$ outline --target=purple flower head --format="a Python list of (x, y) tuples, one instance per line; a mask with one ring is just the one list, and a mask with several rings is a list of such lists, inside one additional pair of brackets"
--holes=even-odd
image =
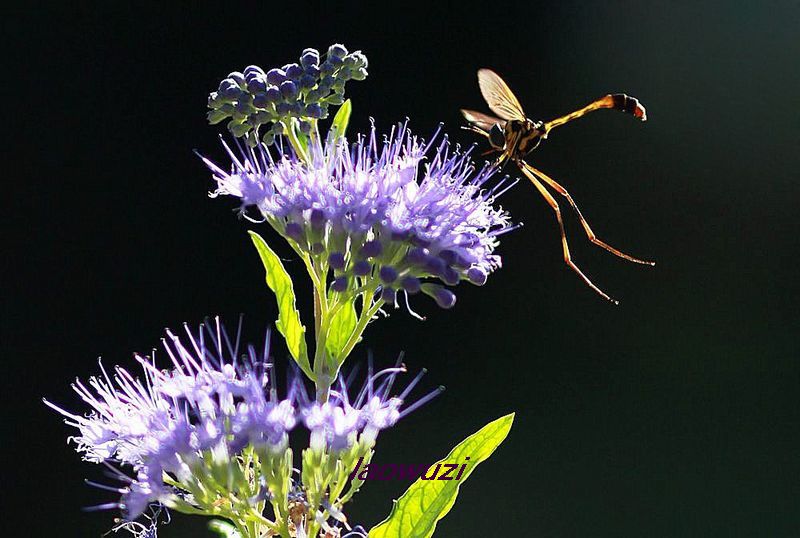
[(120, 472), (118, 477), (129, 484), (119, 490), (123, 497), (118, 505), (129, 519), (137, 517), (150, 502), (168, 503), (176, 500), (177, 490), (164, 484), (163, 477), (165, 473), (179, 483), (201, 480), (211, 465), (228, 464), (248, 444), (259, 450), (273, 452), (284, 451), (288, 442), (288, 433), (296, 424), (294, 396), (279, 401), (275, 390), (268, 384), (268, 343), (260, 354), (251, 345), (240, 358), (239, 332), (231, 340), (218, 321), (193, 333), (187, 327), (185, 336), (180, 338), (168, 330), (162, 346), (173, 367), (168, 370), (159, 370), (153, 358), (136, 356), (144, 371), (144, 378), (136, 378), (123, 367), (116, 367), (111, 375), (101, 364), (101, 374), (84, 383), (77, 381), (72, 387), (91, 408), (87, 415), (73, 414), (49, 402), (45, 403), (66, 417), (66, 423), (77, 428), (80, 434), (71, 438), (87, 461), (121, 464), (132, 468), (136, 478), (129, 478)]
[(347, 380), (340, 376), (337, 389), (331, 391), (330, 398), (326, 403), (321, 403), (311, 400), (304, 391), (299, 391), (300, 402), (300, 411), (305, 425), (311, 432), (311, 447), (316, 450), (326, 449), (335, 452), (346, 450), (358, 442), (365, 443), (371, 446), (375, 442), (378, 432), (395, 425), (398, 420), (428, 402), (442, 391), (444, 387), (439, 387), (413, 402), (409, 404), (407, 398), (426, 372), (422, 369), (399, 394), (391, 395), (391, 390), (397, 376), (406, 372), (406, 367), (398, 361), (394, 367), (384, 369), (374, 374), (370, 358), (366, 380), (352, 398), (350, 388), (357, 373), (357, 368), (352, 371)]
[(349, 145), (331, 136), (324, 142), (311, 140), (308, 163), (290, 152), (274, 152), (262, 145), (253, 149), (237, 143), (239, 152), (223, 142), (233, 164), (228, 172), (207, 159), (203, 159), (212, 171), (218, 187), (211, 196), (227, 195), (239, 198), (243, 213), (254, 210), (300, 250), (315, 257), (323, 247), (327, 259), (335, 253), (336, 273), (360, 277), (362, 285), (391, 283), (397, 280), (412, 282), (408, 277), (454, 286), (463, 280), (474, 282), (479, 274), (487, 275), (501, 266), (501, 257), (495, 253), (500, 235), (514, 228), (507, 213), (495, 204), (495, 200), (508, 186), (505, 179), (489, 184), (497, 170), (488, 165), (477, 171), (467, 153), (451, 147), (446, 136), (438, 143), (422, 141), (410, 133), (405, 124), (400, 124), (380, 143), (374, 125), (368, 135)]

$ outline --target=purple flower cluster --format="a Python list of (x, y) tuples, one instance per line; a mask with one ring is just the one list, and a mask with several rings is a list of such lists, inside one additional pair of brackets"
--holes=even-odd
[(234, 346), (218, 322), (215, 327), (203, 328), (195, 335), (187, 329), (187, 346), (169, 330), (163, 346), (173, 365), (172, 370), (159, 370), (151, 358), (136, 356), (144, 371), (144, 380), (137, 378), (121, 367), (116, 367), (111, 376), (101, 364), (101, 376), (89, 378), (88, 385), (78, 380), (72, 387), (91, 408), (89, 415), (81, 416), (66, 411), (50, 403), (46, 403), (67, 417), (66, 423), (77, 428), (81, 434), (72, 438), (86, 460), (94, 462), (114, 462), (131, 466), (136, 474), (128, 486), (121, 489), (122, 499), (119, 504), (128, 518), (135, 518), (152, 502), (166, 501), (176, 493), (174, 488), (164, 485), (163, 474), (168, 473), (180, 482), (190, 480), (197, 467), (205, 465), (208, 456), (220, 461), (228, 459), (248, 444), (274, 451), (284, 450), (288, 443), (288, 433), (296, 424), (293, 399), (278, 400), (274, 391), (268, 390), (267, 348), (261, 356), (250, 346), (244, 359), (238, 360), (238, 341)]
[(291, 381), (286, 399), (279, 399), (272, 381), (268, 345), (259, 353), (251, 345), (240, 359), (238, 334), (231, 340), (218, 321), (193, 333), (187, 329), (183, 340), (168, 330), (163, 347), (173, 366), (168, 370), (157, 369), (153, 358), (136, 356), (144, 371), (144, 379), (136, 378), (124, 368), (116, 367), (111, 374), (101, 365), (101, 375), (89, 379), (87, 383), (77, 381), (72, 387), (92, 410), (83, 416), (69, 412), (49, 402), (45, 403), (66, 417), (66, 424), (78, 428), (79, 434), (71, 438), (86, 461), (121, 464), (133, 468), (133, 479), (117, 470), (116, 475), (127, 485), (116, 490), (122, 495), (121, 502), (103, 506), (121, 508), (129, 521), (136, 518), (152, 503), (171, 505), (183, 501), (204, 509), (193, 485), (203, 482), (203, 476), (218, 476), (220, 466), (228, 469), (224, 475), (237, 476), (236, 459), (248, 445), (264, 456), (282, 454), (288, 446), (288, 434), (300, 418), (310, 430), (314, 448), (340, 450), (362, 440), (369, 440), (371, 446), (379, 430), (392, 426), (397, 420), (432, 397), (433, 393), (401, 411), (403, 400), (419, 380), (420, 375), (397, 397), (389, 397), (392, 382), (403, 367), (391, 368), (372, 375), (371, 366), (367, 381), (351, 406), (343, 380), (328, 402), (321, 404), (310, 400), (299, 374)]
[(252, 207), (301, 251), (316, 259), (321, 258), (333, 272), (332, 290), (341, 293), (362, 287), (371, 280), (379, 284), (384, 302), (393, 303), (398, 291), (414, 294), (421, 291), (433, 297), (440, 306), (447, 308), (455, 304), (455, 295), (443, 286), (454, 286), (464, 279), (478, 286), (484, 284), (489, 273), (501, 266), (501, 258), (494, 253), (499, 235), (513, 229), (508, 214), (493, 203), (504, 190), (505, 179), (488, 186), (497, 170), (487, 165), (476, 171), (468, 153), (451, 148), (446, 136), (439, 143), (425, 142), (412, 135), (403, 123), (379, 143), (375, 128), (352, 144), (330, 137), (324, 142), (311, 140), (308, 163), (289, 152), (273, 155), (267, 147), (250, 148), (239, 145), (239, 153), (225, 145), (233, 163), (229, 172), (205, 158), (218, 185), (212, 196), (229, 195), (240, 198), (243, 212)]
[(373, 446), (379, 431), (392, 427), (400, 419), (426, 403), (444, 390), (441, 386), (402, 409), (406, 402), (407, 397), (425, 374), (425, 369), (418, 373), (399, 395), (389, 396), (397, 375), (407, 372), (405, 366), (401, 364), (373, 373), (371, 360), (366, 380), (352, 401), (348, 393), (348, 385), (352, 384), (356, 369), (346, 381), (339, 377), (338, 389), (331, 391), (330, 399), (324, 403), (310, 401), (306, 396), (301, 413), (305, 425), (311, 432), (310, 447), (316, 450), (327, 450), (334, 453), (349, 449), (356, 443), (362, 443), (369, 447)]

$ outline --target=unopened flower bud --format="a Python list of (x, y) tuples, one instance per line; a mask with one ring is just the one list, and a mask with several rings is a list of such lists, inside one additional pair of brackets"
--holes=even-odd
[(303, 237), (304, 233), (303, 228), (299, 223), (291, 222), (286, 225), (285, 232), (287, 236), (295, 240), (299, 240)]
[(371, 240), (364, 244), (361, 250), (361, 255), (366, 258), (379, 256), (382, 252), (383, 248), (381, 242), (377, 240)]
[(323, 229), (326, 221), (325, 214), (322, 210), (318, 209), (312, 209), (310, 215), (309, 220), (313, 229), (318, 230), (318, 231)]
[(309, 89), (313, 87), (316, 83), (316, 78), (308, 74), (303, 74), (300, 78), (299, 83), (300, 81), (300, 87), (304, 89)]
[(282, 96), (287, 100), (294, 99), (297, 95), (298, 90), (296, 84), (292, 81), (288, 80), (281, 83), (279, 87)]
[(388, 304), (396, 304), (396, 291), (393, 289), (388, 287), (384, 287), (381, 292), (381, 299)]
[(344, 101), (344, 97), (340, 94), (333, 94), (326, 98), (326, 102), (331, 105), (337, 105), (335, 106), (341, 105)]
[(275, 103), (281, 100), (281, 92), (277, 86), (271, 86), (267, 88), (265, 95), (270, 103)]
[(209, 123), (213, 125), (221, 122), (230, 116), (222, 110), (218, 109), (216, 110), (212, 110), (207, 113), (207, 118)]
[(253, 98), (253, 106), (260, 108), (265, 108), (269, 106), (270, 102), (266, 94), (267, 93), (256, 93)]
[(264, 71), (258, 66), (254, 65), (250, 65), (244, 69), (244, 74), (247, 79), (248, 75), (252, 76), (254, 75), (258, 76), (260, 75), (264, 75)]
[(305, 68), (312, 66), (318, 66), (320, 57), (319, 53), (316, 49), (308, 48), (303, 51), (300, 60), (301, 65)]
[(234, 80), (237, 85), (244, 90), (246, 84), (246, 80), (243, 73), (236, 71), (229, 73), (227, 78)]
[(445, 262), (437, 256), (428, 256), (424, 263), (425, 270), (431, 274), (435, 276), (441, 275), (444, 270), (446, 266)]
[(247, 123), (239, 123), (235, 121), (231, 121), (228, 125), (228, 129), (231, 134), (236, 137), (240, 137), (244, 135), (251, 130), (252, 126)]
[(420, 247), (415, 247), (410, 249), (406, 255), (406, 262), (410, 264), (417, 265), (423, 264), (428, 257), (428, 250), (424, 248)]
[(286, 74), (283, 70), (279, 69), (272, 69), (267, 72), (267, 79), (268, 83), (277, 86), (286, 80)]
[(372, 266), (369, 262), (365, 260), (357, 261), (353, 266), (353, 274), (360, 276), (366, 276), (371, 272)]
[(368, 71), (364, 68), (359, 68), (353, 71), (352, 70), (351, 76), (352, 80), (358, 81), (362, 81), (363, 80), (368, 76)]
[(379, 274), (381, 279), (384, 283), (389, 284), (393, 282), (398, 278), (398, 274), (397, 270), (393, 267), (389, 266), (384, 266), (380, 268)]
[(334, 57), (332, 58), (337, 58), (341, 59), (345, 57), (348, 51), (343, 45), (339, 44), (335, 44), (330, 46), (328, 50), (329, 58)]
[(314, 80), (317, 80), (320, 75), (320, 68), (315, 65), (310, 66), (304, 67), (304, 71), (306, 75), (308, 75), (314, 78)]
[(218, 91), (218, 97), (229, 101), (238, 99), (241, 96), (242, 92), (241, 88), (231, 79), (224, 79), (220, 85)]
[(317, 119), (321, 118), (323, 113), (322, 109), (318, 103), (314, 103), (307, 105), (305, 109), (305, 113), (308, 117)]
[(421, 287), (422, 292), (434, 299), (438, 306), (444, 309), (450, 309), (456, 304), (456, 296), (450, 291), (442, 286), (434, 284), (423, 284)]
[(467, 272), (467, 277), (470, 282), (478, 286), (482, 286), (486, 283), (487, 279), (487, 275), (481, 268), (477, 267), (471, 267)]
[(421, 284), (419, 279), (415, 277), (411, 276), (406, 276), (402, 278), (400, 283), (402, 288), (410, 294), (417, 294), (420, 290)]
[(331, 253), (329, 257), (328, 262), (331, 268), (335, 270), (340, 270), (344, 269), (345, 265), (345, 255), (341, 252), (336, 251)]
[(446, 264), (450, 265), (455, 263), (457, 256), (456, 252), (452, 250), (446, 249), (439, 252), (438, 255)]
[(447, 265), (443, 270), (440, 275), (441, 280), (446, 284), (450, 286), (454, 286), (458, 284), (460, 280), (460, 274), (452, 268)]
[(298, 64), (294, 63), (286, 66), (285, 72), (287, 78), (296, 81), (303, 75), (303, 70)]
[(262, 76), (258, 76), (250, 78), (247, 83), (247, 90), (251, 93), (256, 94), (254, 93), (265, 92), (267, 88), (266, 78)]
[(347, 290), (348, 284), (348, 280), (346, 276), (340, 276), (335, 279), (330, 287), (333, 291), (341, 293)]

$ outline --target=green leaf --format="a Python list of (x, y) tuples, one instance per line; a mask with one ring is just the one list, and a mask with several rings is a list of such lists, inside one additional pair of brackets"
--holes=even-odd
[(449, 512), (453, 505), (457, 496), (460, 483), (467, 479), (477, 465), (488, 458), (507, 436), (513, 423), (514, 412), (491, 422), (456, 446), (440, 463), (445, 462), (462, 464), (468, 456), (470, 459), (465, 471), (459, 480), (442, 481), (438, 480), (418, 480), (394, 503), (391, 513), (385, 520), (369, 531), (369, 538), (430, 538), (434, 533), (437, 522)]
[(340, 107), (337, 112), (332, 123), (330, 131), (332, 137), (336, 139), (345, 135), (352, 109), (351, 99), (347, 99)]
[(291, 118), (288, 127), (285, 131), (289, 139), (290, 143), (301, 159), (302, 160), (307, 163), (311, 160), (308, 151), (308, 137), (300, 130), (298, 118)]
[(271, 290), (275, 293), (278, 302), (279, 316), (276, 322), (276, 329), (283, 335), (292, 356), (304, 372), (313, 380), (314, 378), (309, 362), (307, 347), (305, 339), (305, 328), (301, 323), (299, 313), (295, 306), (295, 295), (291, 279), (277, 255), (272, 251), (263, 238), (253, 231), (249, 231), (250, 236), (258, 252), (266, 271), (266, 281)]
[(222, 520), (211, 520), (208, 524), (208, 528), (212, 531), (218, 534), (224, 538), (241, 538), (240, 534), (232, 524)]
[(337, 361), (334, 366), (337, 370), (343, 359), (342, 354), (343, 349), (353, 332), (357, 323), (357, 317), (353, 298), (341, 306), (332, 317), (326, 339), (326, 348), (328, 352), (328, 356), (333, 358)]

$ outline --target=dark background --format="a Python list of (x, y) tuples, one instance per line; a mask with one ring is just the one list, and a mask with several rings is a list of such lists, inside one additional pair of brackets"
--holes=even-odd
[[(364, 130), (371, 115), (385, 129), (408, 115), (415, 133), (427, 136), (441, 120), (453, 139), (468, 145), (474, 138), (460, 129), (459, 107), (484, 108), (475, 79), (476, 68), (489, 65), (504, 76), (534, 119), (560, 116), (609, 91), (626, 91), (647, 105), (648, 123), (604, 110), (554, 132), (532, 160), (571, 190), (600, 237), (624, 250), (659, 261), (654, 270), (628, 264), (587, 243), (573, 214), (565, 210), (574, 258), (596, 283), (622, 302), (617, 308), (598, 298), (563, 263), (554, 215), (529, 184), (520, 183), (502, 202), (525, 227), (502, 240), (503, 267), (483, 289), (461, 285), (456, 309), (442, 312), (424, 299), (414, 304), (429, 319), (421, 324), (401, 310), (370, 328), (351, 361), (363, 360), (369, 347), (386, 363), (403, 349), (411, 368), (429, 367), (429, 385), (446, 384), (446, 394), (379, 438), (377, 462), (433, 461), (487, 421), (514, 410), (518, 415), (509, 439), (465, 486), (452, 512), (440, 523), (439, 536), (796, 536), (800, 529), (797, 447), (800, 442), (797, 260), (798, 148), (800, 89), (797, 2), (688, 4), (629, 2), (535, 3), (438, 8), (395, 2), (389, 10), (366, 4), (349, 8), (295, 7), (288, 2), (247, 5), (216, 3), (203, 6), (32, 7), (5, 14), (6, 62), (4, 201), (3, 353), (3, 518), (25, 536), (99, 536), (110, 527), (114, 513), (83, 513), (81, 507), (110, 500), (114, 495), (82, 485), (82, 478), (101, 474), (64, 443), (69, 430), (39, 400), (43, 395), (74, 409), (81, 407), (67, 384), (96, 372), (95, 357), (132, 366), (131, 352), (156, 346), (163, 329), (218, 313), (231, 322), (244, 312), (247, 337), (257, 341), (276, 314), (245, 224), (234, 217), (234, 200), (208, 200), (212, 182), (192, 148), (224, 160), (216, 138), (220, 128), (205, 125), (205, 97), (228, 72), (255, 63), (266, 68), (295, 60), (303, 48), (341, 42), (368, 55), (370, 77), (347, 90), (355, 105), (351, 129)], [(350, 519), (368, 527), (382, 519), (406, 483), (371, 483), (350, 506)], [(210, 536), (201, 518), (180, 518), (162, 536)], [(291, 274), (304, 278), (299, 262), (288, 262)], [(309, 308), (307, 289), (301, 290), (301, 307)]]

